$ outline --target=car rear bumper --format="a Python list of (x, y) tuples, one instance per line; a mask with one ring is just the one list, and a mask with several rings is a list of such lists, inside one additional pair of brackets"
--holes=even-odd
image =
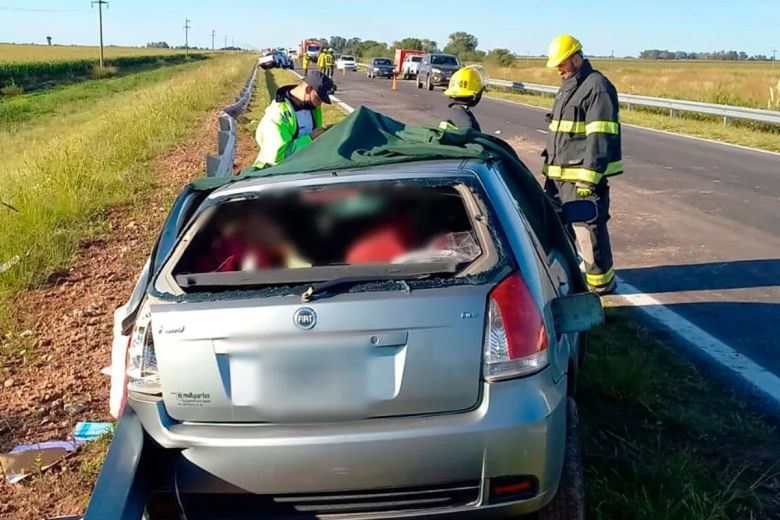
[[(446, 415), (375, 419), (349, 423), (301, 425), (255, 424), (201, 424), (179, 423), (168, 417), (161, 399), (131, 393), (128, 402), (140, 418), (148, 435), (162, 447), (180, 450), (177, 486), (180, 492), (191, 495), (240, 494), (263, 497), (331, 493), (352, 495), (383, 490), (402, 489), (406, 493), (441, 493), (465, 483), (473, 488), (474, 496), (442, 502), (447, 506), (433, 505), (405, 511), (364, 511), (349, 518), (372, 518), (461, 515), (472, 512), (495, 517), (533, 512), (541, 508), (554, 494), (560, 478), (565, 442), (565, 379), (555, 383), (549, 369), (534, 376), (512, 381), (484, 385), (482, 403), (471, 412)], [(492, 504), (489, 497), (491, 478), (526, 475), (536, 482), (536, 492), (503, 503)]]

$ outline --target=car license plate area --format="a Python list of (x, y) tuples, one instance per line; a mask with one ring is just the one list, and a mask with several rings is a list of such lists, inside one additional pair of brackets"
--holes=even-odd
[(243, 352), (229, 356), (231, 398), (234, 406), (252, 408), (271, 421), (290, 420), (315, 420), (364, 416), (375, 402), (394, 398), (399, 390), (403, 367), (397, 358), (401, 347), (381, 349), (368, 347), (319, 345), (312, 347), (288, 346), (260, 349), (255, 353)]

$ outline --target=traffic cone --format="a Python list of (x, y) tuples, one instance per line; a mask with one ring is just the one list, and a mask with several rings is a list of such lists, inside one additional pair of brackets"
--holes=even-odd
[(391, 89), (395, 91), (396, 89), (397, 91), (397, 75), (393, 74), (392, 79), (392, 84)]

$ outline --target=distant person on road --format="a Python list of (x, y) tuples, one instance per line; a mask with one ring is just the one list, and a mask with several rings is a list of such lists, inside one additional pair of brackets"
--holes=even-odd
[(327, 49), (322, 49), (317, 59), (317, 67), (318, 67), (320, 71), (327, 75), (326, 72), (326, 61)]
[(309, 69), (310, 63), (310, 58), (308, 54), (308, 52), (304, 51), (302, 56), (301, 59), (302, 67), (305, 75), (307, 74)]
[(450, 80), (448, 88), (443, 93), (453, 101), (447, 106), (450, 109), (446, 120), (441, 122), (439, 126), (442, 130), (455, 129), (473, 129), (481, 132), (480, 125), (471, 110), (481, 99), (484, 87), (480, 73), (474, 67), (465, 67), (454, 73)]
[(330, 93), (336, 89), (331, 79), (325, 76), (321, 71), (310, 70), (299, 84), (280, 87), (276, 93), (275, 99), (266, 109), (263, 117), (257, 128), (256, 138), (260, 151), (254, 166), (261, 168), (277, 164), (293, 153), (307, 146), (324, 132), (321, 107), (322, 103), (331, 104)]
[(329, 48), (325, 56), (325, 73), (328, 77), (333, 78), (334, 74), (335, 61), (334, 52), (334, 48)]
[(550, 43), (547, 68), (557, 68), (563, 85), (557, 93), (551, 115), (547, 115), (549, 133), (545, 149), (542, 153), (544, 160), (545, 189), (550, 196), (561, 203), (582, 199), (591, 200), (597, 205), (598, 215), (592, 222), (574, 225), (579, 252), (584, 263), (586, 282), (591, 290), (600, 294), (608, 294), (615, 290), (616, 284), (612, 253), (607, 225), (610, 205), (608, 177), (623, 173), (618, 96), (614, 86), (603, 74), (593, 69), (589, 61), (583, 56), (581, 43), (571, 35), (560, 35)]

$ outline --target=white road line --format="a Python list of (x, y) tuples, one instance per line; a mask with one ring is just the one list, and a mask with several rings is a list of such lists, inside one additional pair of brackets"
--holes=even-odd
[(548, 132), (548, 131), (537, 129), (534, 130), (542, 134), (547, 134)]
[[(711, 359), (726, 368), (780, 405), (780, 378), (771, 372), (673, 311), (651, 296), (628, 284), (618, 277), (619, 289), (616, 296), (632, 306), (636, 307), (662, 326), (678, 336), (693, 348), (705, 354)], [(331, 97), (345, 112), (350, 113), (355, 109), (331, 95)], [(516, 104), (522, 103), (507, 101)]]
[(657, 300), (618, 278), (619, 287), (616, 297), (637, 308), (688, 343), (693, 348), (699, 351), (740, 377), (749, 384), (780, 404), (780, 378), (762, 366), (758, 364), (708, 333), (673, 311)]
[[(757, 152), (776, 156), (780, 156), (780, 152), (776, 152), (772, 151), (749, 147), (748, 146), (731, 143), (710, 139), (684, 134), (637, 125), (625, 123), (620, 123), (624, 126), (657, 133), (668, 135), (673, 137), (689, 139), (740, 149), (753, 152)], [(505, 99), (488, 96), (483, 99), (488, 99), (518, 105), (535, 109), (549, 111), (549, 107), (543, 107)]]
[(330, 97), (332, 101), (333, 101), (348, 114), (351, 114), (355, 109), (335, 96), (331, 95)]

